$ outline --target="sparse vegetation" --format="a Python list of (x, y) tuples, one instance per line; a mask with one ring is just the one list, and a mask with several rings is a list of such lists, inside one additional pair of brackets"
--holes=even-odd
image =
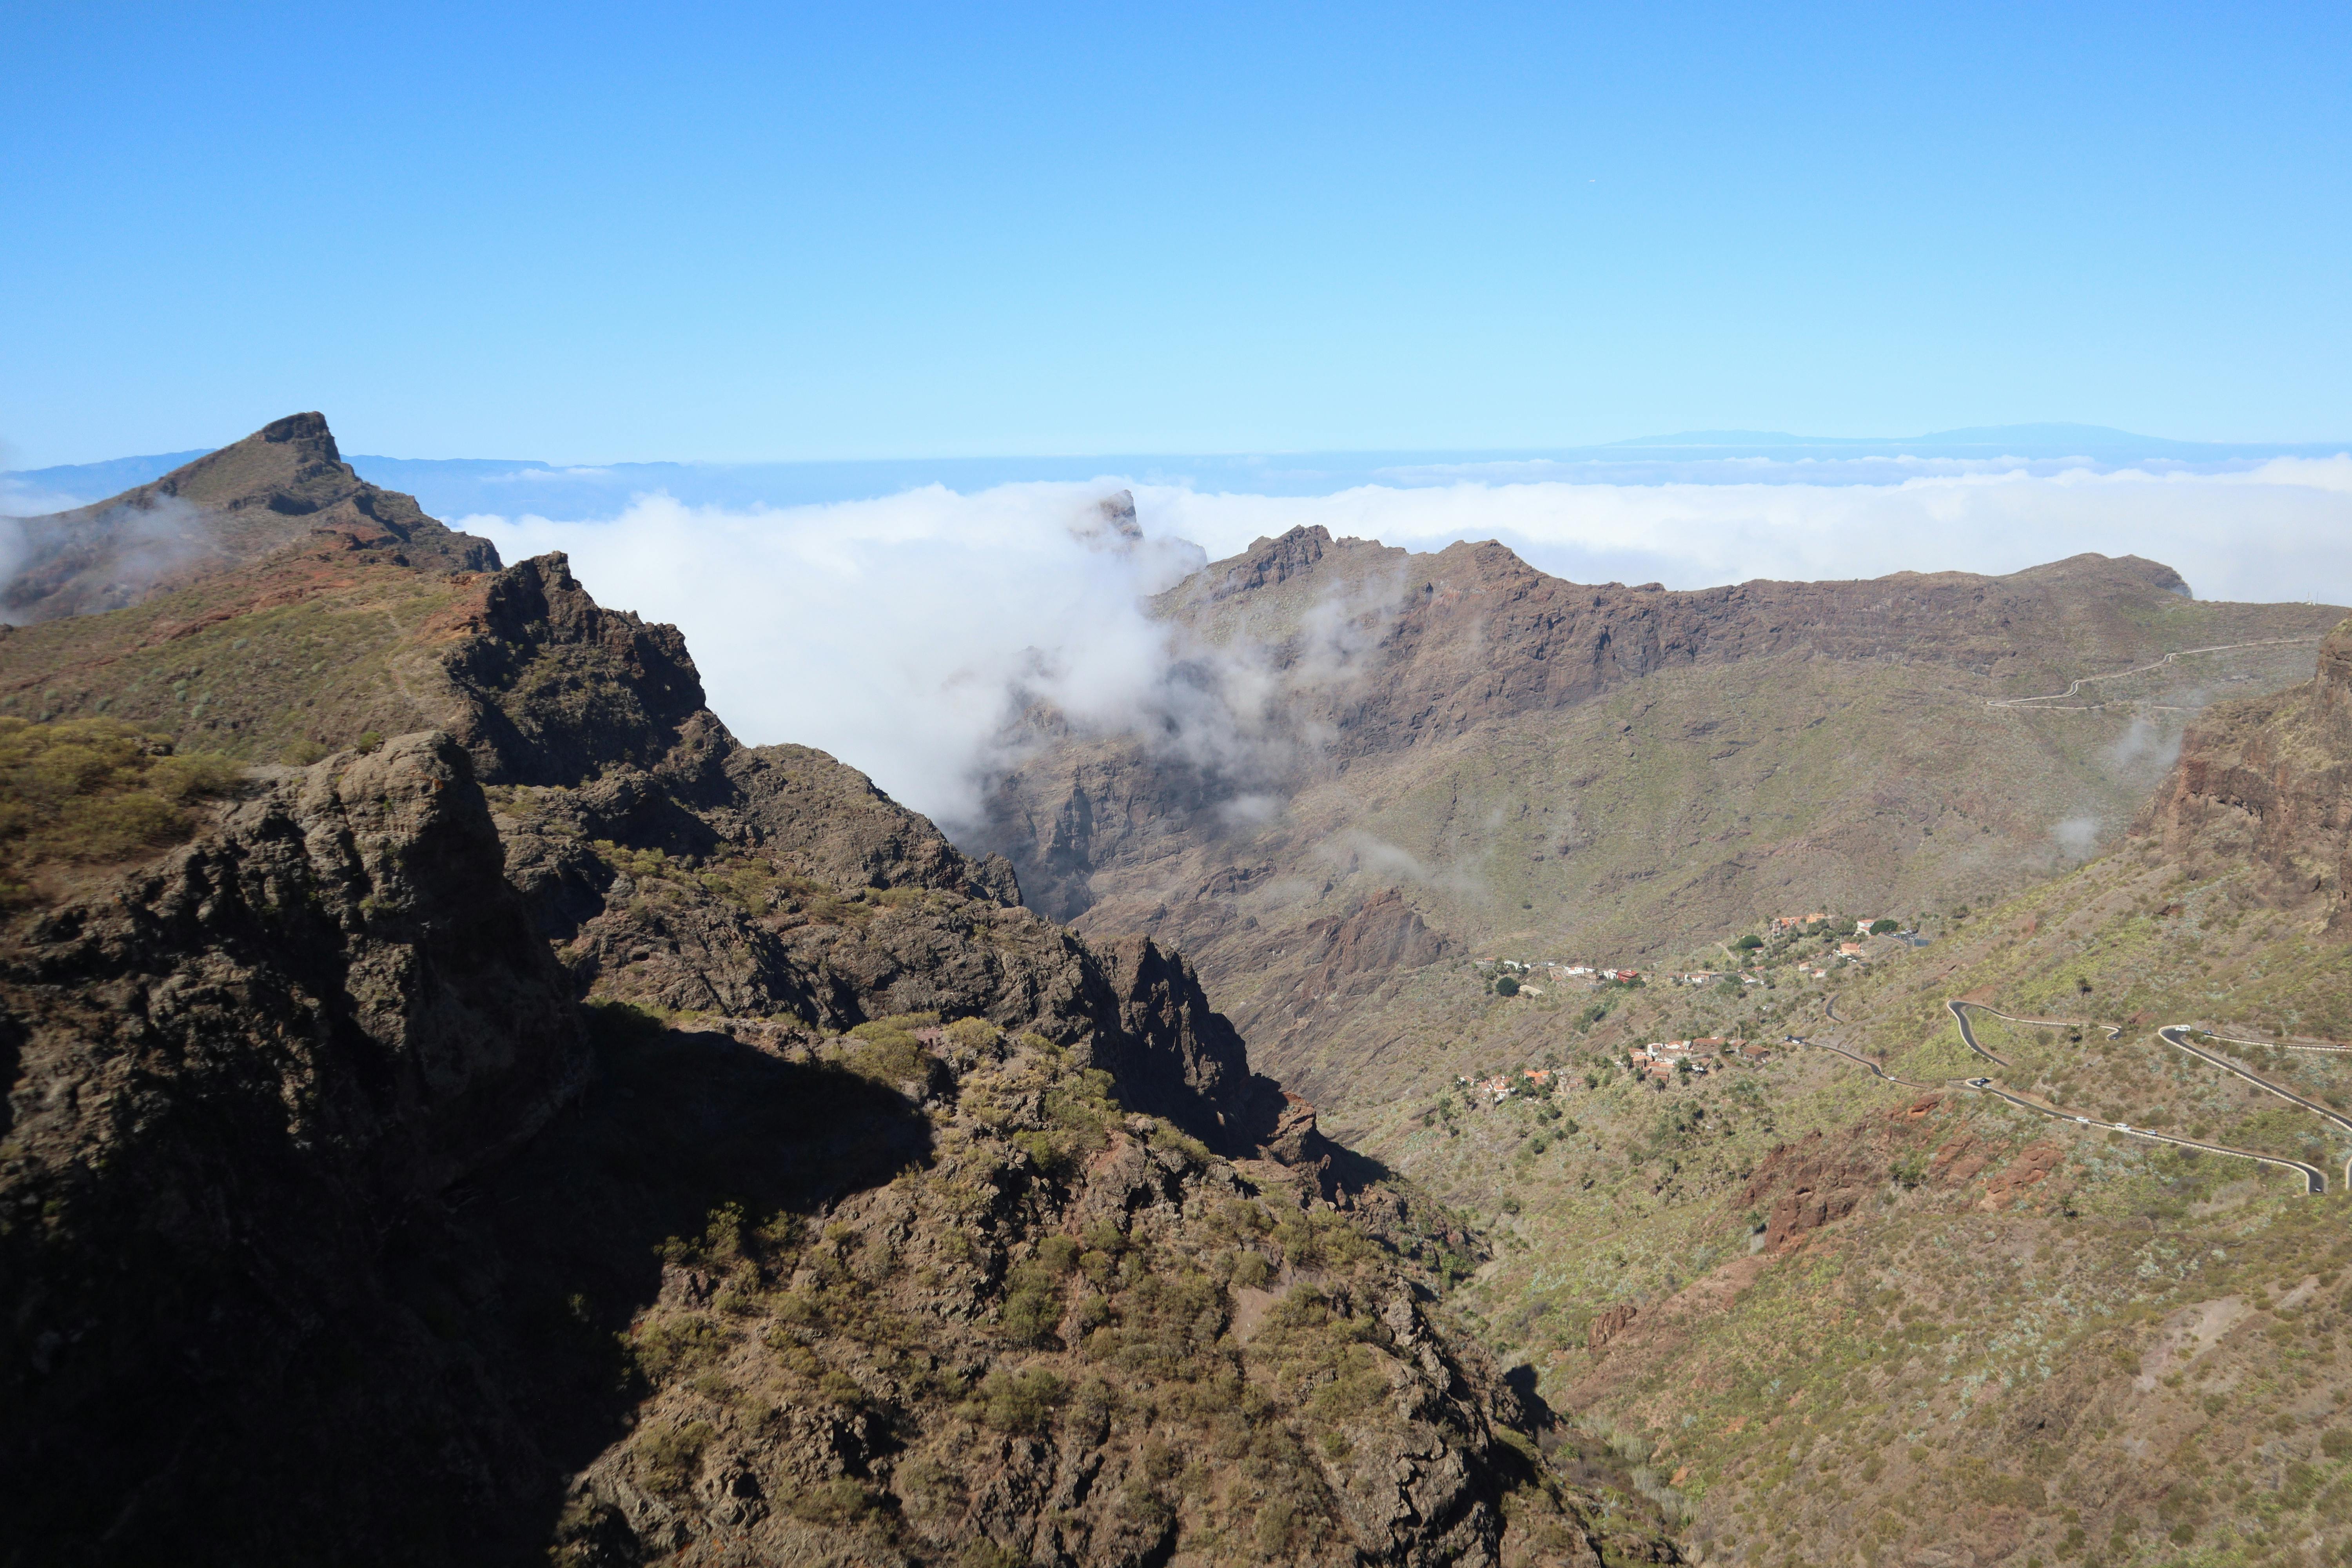
[(45, 865), (110, 863), (157, 851), (186, 839), (194, 829), (196, 805), (234, 787), (238, 771), (224, 758), (205, 754), (176, 756), (169, 742), (105, 719), (37, 723), (0, 716), (0, 906), (20, 904), (34, 896), (34, 881)]

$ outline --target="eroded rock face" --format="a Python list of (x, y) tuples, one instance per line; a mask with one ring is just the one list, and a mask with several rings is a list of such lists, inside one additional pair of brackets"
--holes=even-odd
[(2339, 931), (2352, 913), (2352, 621), (2326, 638), (2313, 679), (2282, 692), (2209, 708), (2185, 736), (2175, 772), (2134, 825), (2134, 835), (2158, 837), (2169, 858), (2206, 872), (2242, 862), (2259, 868), (2272, 897), (2284, 903), (2324, 903)]
[(1376, 985), (1400, 973), (1436, 962), (1447, 950), (1444, 939), (1431, 931), (1397, 889), (1389, 888), (1374, 894), (1346, 918), (1327, 918), (1309, 923), (1302, 931), (1303, 960), (1308, 969), (1298, 988), (1302, 1005), (1338, 993)]
[(572, 784), (614, 767), (635, 768), (684, 785), (710, 778), (736, 742), (706, 707), (699, 677), (677, 628), (600, 607), (572, 576), (565, 555), (551, 552), (484, 580), (476, 609), (457, 627), (460, 637), (441, 659), (464, 703), (452, 723), (487, 783)]
[(1886, 1179), (1883, 1151), (1856, 1141), (1842, 1146), (1830, 1144), (1817, 1130), (1794, 1144), (1777, 1147), (1760, 1163), (1738, 1198), (1741, 1207), (1767, 1206), (1765, 1239), (1767, 1250), (1783, 1250), (1809, 1232), (1849, 1216), (1864, 1195)]
[(268, 1420), (287, 1364), (372, 1292), (386, 1222), (514, 1149), (547, 1123), (584, 1081), (588, 1054), (569, 985), (501, 872), (499, 842), (465, 751), (437, 732), (278, 774), (225, 810), (214, 831), (106, 889), (42, 915), (0, 958), (0, 1016), (19, 1056), (9, 1100), (0, 1268), (7, 1346), (0, 1468), (15, 1538), (92, 1541), (123, 1510), (185, 1514), (222, 1455), (187, 1451)]

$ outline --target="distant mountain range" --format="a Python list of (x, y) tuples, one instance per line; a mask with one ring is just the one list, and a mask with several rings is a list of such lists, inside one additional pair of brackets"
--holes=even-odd
[[(730, 507), (804, 505), (871, 498), (933, 485), (965, 492), (1016, 482), (1082, 481), (1110, 476), (1139, 483), (1273, 495), (1321, 495), (1362, 485), (1420, 486), (1462, 482), (1886, 482), (1918, 474), (1921, 466), (2004, 462), (2021, 466), (2229, 465), (2291, 456), (2325, 457), (2352, 449), (2352, 442), (2289, 444), (2186, 442), (2076, 423), (1958, 428), (1910, 437), (1822, 437), (1755, 431), (1691, 431), (1589, 447), (1496, 450), (1444, 449), (1223, 455), (1125, 454), (742, 463), (639, 462), (567, 467), (522, 458), (414, 458), (356, 455), (348, 459), (369, 482), (415, 496), (425, 511), (441, 517), (541, 515), (583, 521), (616, 515), (636, 495), (662, 491), (689, 504)], [(193, 450), (10, 472), (0, 480), (43, 499), (37, 510), (109, 496), (160, 478), (205, 454)]]

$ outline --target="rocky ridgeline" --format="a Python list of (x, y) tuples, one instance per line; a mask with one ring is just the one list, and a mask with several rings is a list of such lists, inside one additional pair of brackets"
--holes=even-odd
[[(710, 712), (676, 630), (600, 609), (552, 556), (449, 583), (386, 690), (433, 728), (251, 776), (184, 845), (144, 864), (58, 879), (0, 944), (0, 1044), (12, 1089), (0, 1151), (0, 1286), (7, 1345), (0, 1413), (0, 1562), (646, 1562), (976, 1563), (1675, 1561), (1654, 1521), (1566, 1483), (1538, 1456), (1548, 1419), (1433, 1317), (1432, 1269), (1462, 1267), (1467, 1237), (1316, 1131), (1312, 1110), (1260, 1075), (1182, 959), (1143, 939), (1084, 941), (1024, 908), (1007, 864), (971, 858), (851, 769), (804, 747), (741, 747)], [(318, 553), (315, 530), (214, 581)], [(386, 576), (333, 578), (346, 598)], [(327, 504), (389, 508), (376, 491)]]

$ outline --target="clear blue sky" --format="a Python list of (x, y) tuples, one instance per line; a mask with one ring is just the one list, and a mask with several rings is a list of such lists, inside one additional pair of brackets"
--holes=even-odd
[(1, 10), (0, 440), (19, 467), (217, 444), (288, 410), (324, 408), (351, 450), (567, 460), (1547, 446), (1708, 426), (1862, 435), (2031, 420), (2084, 420), (2188, 438), (2328, 440), (2352, 432), (2352, 6), (2321, 5), (1122, 6), (12, 5)]

